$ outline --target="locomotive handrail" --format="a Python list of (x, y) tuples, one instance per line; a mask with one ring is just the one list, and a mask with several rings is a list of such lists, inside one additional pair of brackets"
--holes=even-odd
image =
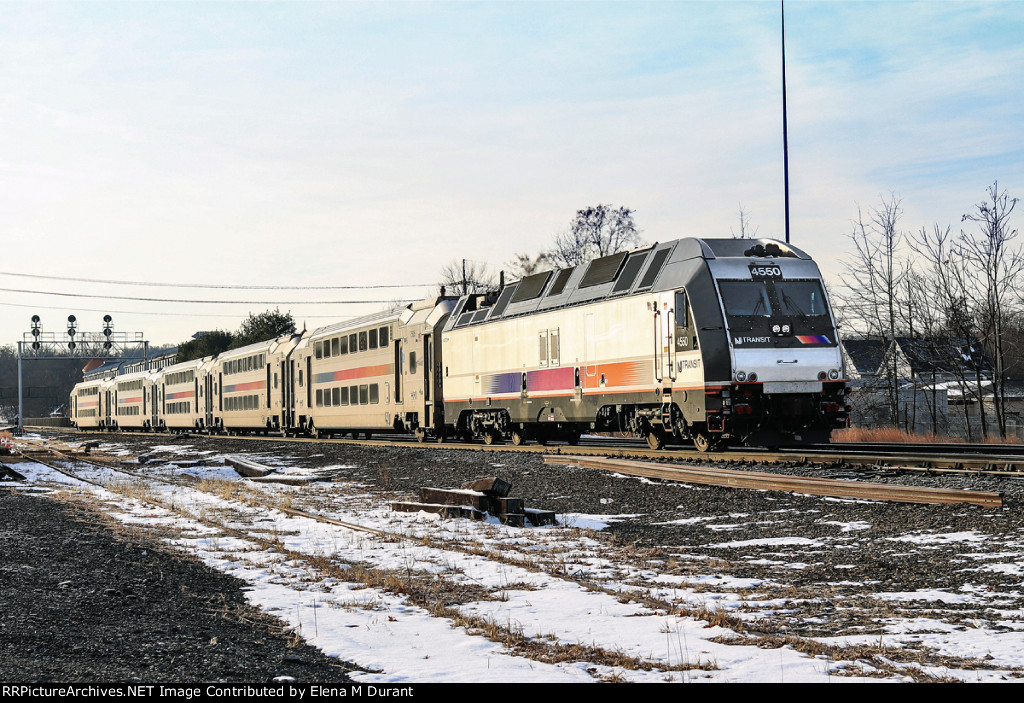
[(654, 360), (655, 374), (655, 379), (658, 383), (662, 383), (663, 377), (661, 373), (662, 369), (662, 363), (659, 324), (660, 310), (654, 310), (654, 338), (655, 346), (654, 350), (655, 354)]
[(673, 382), (677, 379), (676, 368), (676, 364), (678, 353), (675, 342), (675, 335), (674, 330), (676, 317), (674, 308), (670, 308), (668, 313), (671, 317), (671, 321), (667, 316), (666, 338), (668, 349), (669, 373), (669, 379)]

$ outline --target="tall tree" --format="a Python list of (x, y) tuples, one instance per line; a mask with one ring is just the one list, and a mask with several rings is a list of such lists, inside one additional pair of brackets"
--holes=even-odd
[(534, 256), (524, 253), (517, 253), (506, 265), (510, 276), (512, 280), (520, 279), (533, 274), (538, 273), (555, 265), (547, 252), (542, 252)]
[(586, 261), (640, 246), (643, 242), (633, 221), (633, 211), (625, 207), (615, 208), (609, 205), (596, 205), (579, 210), (566, 232), (556, 235), (554, 246), (548, 254), (553, 263), (564, 268), (578, 265)]
[(490, 272), (487, 264), (465, 259), (451, 261), (443, 267), (440, 276), (439, 284), (443, 286), (447, 295), (463, 295), (487, 292), (496, 288), (497, 284), (494, 274)]
[(230, 348), (235, 348), (292, 334), (296, 331), (296, 325), (291, 313), (281, 313), (279, 309), (258, 314), (250, 314), (247, 320), (243, 321), (234, 337)]
[(739, 232), (731, 230), (733, 238), (738, 239), (757, 238), (759, 228), (752, 225), (749, 211), (745, 210), (742, 204), (740, 204), (738, 213), (739, 221)]
[(898, 424), (899, 410), (898, 360), (893, 340), (901, 330), (903, 307), (899, 299), (908, 270), (899, 254), (904, 237), (898, 226), (903, 213), (902, 201), (893, 193), (888, 199), (883, 196), (879, 205), (866, 213), (859, 207), (857, 219), (849, 236), (854, 245), (855, 254), (844, 262), (842, 302), (847, 317), (859, 325), (864, 333), (881, 338), (890, 347), (882, 377), (891, 422), (894, 426)]
[(175, 364), (221, 353), (229, 349), (234, 341), (234, 333), (223, 330), (201, 332), (196, 338), (185, 341), (179, 344)]
[(978, 295), (980, 316), (983, 321), (985, 338), (995, 364), (993, 395), (997, 423), (1002, 437), (1006, 434), (1005, 388), (1006, 354), (1004, 332), (1007, 325), (1008, 307), (1012, 297), (1019, 297), (1017, 284), (1024, 269), (1024, 254), (1012, 243), (1019, 233), (1010, 227), (1009, 219), (1019, 199), (1009, 197), (1006, 190), (1000, 191), (997, 180), (987, 189), (988, 199), (977, 204), (972, 212), (963, 215), (962, 221), (976, 222), (979, 230), (973, 235), (961, 230), (960, 251), (974, 271)]

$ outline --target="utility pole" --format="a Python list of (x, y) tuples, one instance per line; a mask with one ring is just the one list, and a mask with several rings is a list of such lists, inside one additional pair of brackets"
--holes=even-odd
[(785, 211), (785, 242), (790, 243), (790, 214), (789, 191), (788, 136), (787, 106), (786, 85), (785, 44), (784, 9), (784, 0), (780, 0), (781, 5), (782, 49), (782, 88), (783, 110), (783, 133), (784, 155), (784, 189)]

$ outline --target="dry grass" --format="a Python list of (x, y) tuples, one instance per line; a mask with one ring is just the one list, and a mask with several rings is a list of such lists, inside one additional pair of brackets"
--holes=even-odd
[(105, 487), (112, 492), (148, 503), (153, 504), (158, 504), (159, 502), (150, 485), (143, 481), (122, 479), (114, 479), (106, 482)]
[[(966, 441), (958, 435), (946, 435), (931, 433), (912, 433), (892, 427), (874, 428), (867, 428), (854, 427), (832, 431), (832, 442), (865, 442), (888, 443), (962, 443)], [(980, 441), (987, 444), (1016, 444), (1021, 442), (1015, 435), (1004, 438), (990, 434)]]

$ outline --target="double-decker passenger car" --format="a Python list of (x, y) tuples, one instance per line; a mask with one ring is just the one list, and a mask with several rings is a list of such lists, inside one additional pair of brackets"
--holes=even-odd
[(489, 442), (510, 436), (513, 442), (559, 438), (575, 443), (583, 431), (624, 432), (646, 437), (652, 447), (660, 447), (669, 437), (692, 440), (701, 451), (733, 441), (769, 445), (796, 444), (827, 440), (832, 428), (845, 424), (844, 381), (835, 325), (816, 264), (800, 249), (772, 240), (685, 239), (612, 255), (575, 267), (538, 273), (505, 287), (497, 297), (469, 296), (462, 298), (443, 331), (445, 417), (452, 430), (466, 437), (481, 436)]
[(369, 436), (374, 432), (395, 431), (414, 433), (423, 439), (437, 429), (435, 414), (441, 409), (437, 396), (439, 386), (435, 371), (439, 343), (436, 332), (454, 306), (456, 299), (441, 296), (407, 306), (325, 327), (306, 334), (296, 348), (294, 362), (299, 371), (296, 377), (295, 410), (299, 430), (317, 436), (341, 433)]
[(213, 361), (204, 375), (204, 395), (208, 398), (205, 425), (213, 431), (241, 432), (289, 430), (292, 426), (291, 403), (294, 367), (290, 360), (291, 354), (302, 335), (294, 334), (220, 353)]
[(117, 376), (112, 385), (111, 409), (114, 415), (112, 428), (122, 430), (147, 431), (159, 426), (159, 409), (156, 400), (156, 372), (143, 370)]
[(212, 357), (206, 357), (165, 367), (161, 369), (156, 378), (159, 402), (159, 423), (155, 425), (156, 429), (177, 432), (199, 431), (205, 426), (205, 390), (203, 380), (203, 367), (212, 365)]
[(112, 388), (114, 381), (108, 378), (95, 379), (77, 384), (72, 391), (69, 403), (70, 417), (73, 425), (82, 429), (104, 429), (110, 427), (113, 421), (111, 410)]

